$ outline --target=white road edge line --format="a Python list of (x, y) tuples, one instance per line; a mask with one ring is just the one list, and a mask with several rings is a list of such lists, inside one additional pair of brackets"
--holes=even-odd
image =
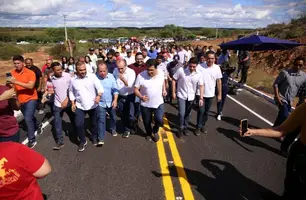
[(241, 103), (237, 100), (229, 95), (226, 96), (236, 103), (250, 112), (257, 117), (271, 126), (273, 126), (273, 123), (263, 117), (249, 108), (243, 104)]
[[(42, 123), (42, 129), (43, 129), (50, 124), (50, 123), (53, 119), (54, 117), (53, 116), (46, 121), (47, 122)], [(28, 139), (28, 138), (27, 138), (21, 143), (25, 145), (29, 142)], [(37, 135), (37, 131), (36, 130), (34, 134), (35, 134), (36, 137)]]

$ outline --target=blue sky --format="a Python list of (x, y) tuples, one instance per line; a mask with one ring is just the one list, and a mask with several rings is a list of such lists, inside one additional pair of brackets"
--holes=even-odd
[(157, 0), (153, 1), (131, 0), (0, 0), (0, 26), (27, 27), (58, 27), (63, 26), (63, 14), (67, 15), (67, 25), (70, 27), (82, 26), (83, 27), (118, 27), (122, 26), (137, 27), (163, 26), (167, 24), (174, 24), (179, 26), (192, 27), (209, 27), (232, 28), (251, 28), (264, 27), (269, 24), (287, 22), (301, 13), (306, 10), (306, 0), (212, 0)]

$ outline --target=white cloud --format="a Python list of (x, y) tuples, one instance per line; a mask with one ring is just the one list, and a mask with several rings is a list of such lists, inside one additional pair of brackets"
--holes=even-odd
[(98, 26), (107, 27), (130, 26), (144, 27), (147, 26), (163, 26), (166, 24), (174, 24), (183, 26), (220, 27), (242, 27), (246, 28), (263, 27), (271, 23), (289, 21), (291, 17), (296, 17), (299, 12), (305, 8), (306, 0), (300, 3), (292, 2), (285, 0), (263, 0), (264, 5), (255, 5), (234, 4), (229, 0), (220, 0), (216, 3), (203, 0), (156, 0), (154, 4), (148, 1), (122, 0), (102, 0), (98, 3), (88, 2), (85, 0), (0, 0), (1, 4), (0, 11), (0, 26), (63, 26), (63, 20), (62, 14), (67, 14), (67, 26)]

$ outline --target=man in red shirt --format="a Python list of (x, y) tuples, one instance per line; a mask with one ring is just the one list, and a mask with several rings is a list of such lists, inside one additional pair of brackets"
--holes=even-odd
[[(128, 66), (130, 68), (134, 70), (136, 74), (136, 77), (142, 72), (148, 68), (144, 62), (144, 58), (142, 53), (141, 52), (137, 52), (135, 56), (135, 60), (136, 62)], [(136, 132), (136, 128), (137, 128), (138, 121), (140, 114), (140, 101), (138, 97), (135, 97), (134, 110), (134, 116), (136, 120), (135, 121), (132, 126), (133, 128), (131, 130), (132, 132)]]
[(24, 145), (18, 143), (12, 142), (1, 142), (0, 145), (0, 199), (7, 200), (44, 200), (43, 195), (39, 186), (37, 182), (37, 178), (42, 178), (48, 175), (51, 171), (51, 167), (47, 159), (46, 159), (40, 154), (31, 149)]
[(15, 98), (16, 94), (13, 88), (10, 89), (9, 87), (2, 85), (0, 85), (0, 112), (1, 110), (0, 119), (0, 142), (8, 141), (19, 142), (19, 135), (20, 137), (19, 127), (18, 123), (14, 115), (14, 110), (19, 110), (20, 106), (19, 101)]

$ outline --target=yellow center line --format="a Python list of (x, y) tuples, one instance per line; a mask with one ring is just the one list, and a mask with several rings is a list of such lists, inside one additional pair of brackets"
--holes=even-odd
[[(171, 129), (169, 125), (168, 120), (165, 116), (164, 119), (164, 127), (167, 129), (166, 133), (168, 140), (174, 163), (175, 166), (179, 177), (179, 180), (184, 197), (185, 200), (194, 200), (194, 197), (192, 192), (191, 187), (188, 181), (181, 158), (176, 145), (172, 132), (167, 130), (172, 130)], [(171, 199), (166, 199), (169, 200)]]
[(174, 200), (175, 198), (175, 196), (172, 182), (169, 170), (168, 162), (167, 161), (166, 154), (163, 143), (161, 131), (159, 131), (160, 140), (157, 143), (157, 147), (159, 159), (161, 171), (163, 183), (165, 194), (166, 200)]

